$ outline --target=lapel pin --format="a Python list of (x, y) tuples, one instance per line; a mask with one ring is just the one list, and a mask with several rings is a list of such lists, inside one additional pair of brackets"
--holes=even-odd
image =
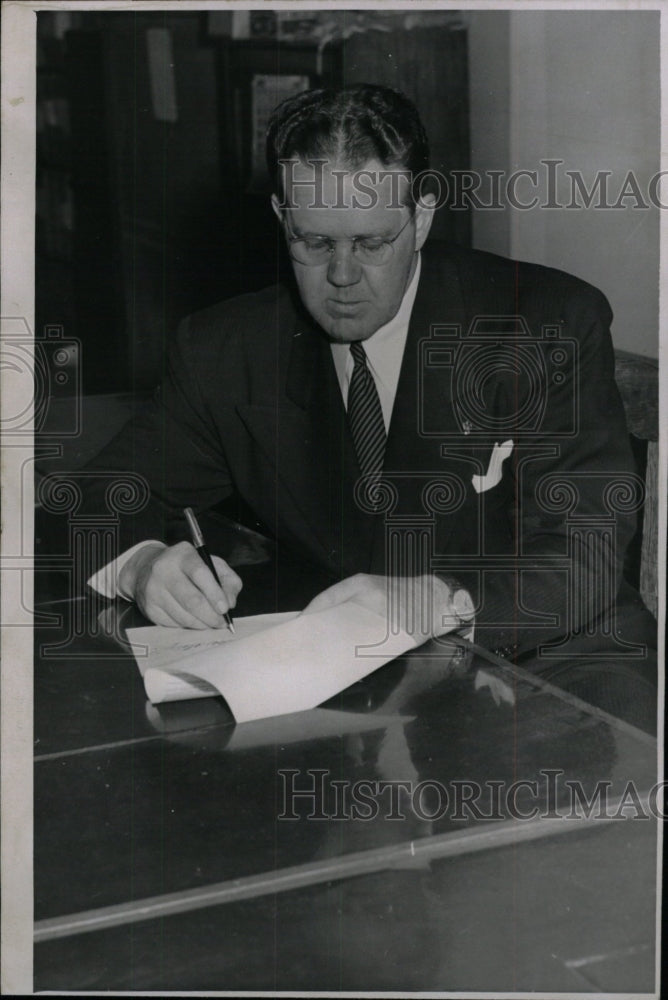
[(462, 427), (464, 435), (467, 436), (470, 434), (473, 429), (473, 424), (467, 419), (465, 419), (462, 424)]

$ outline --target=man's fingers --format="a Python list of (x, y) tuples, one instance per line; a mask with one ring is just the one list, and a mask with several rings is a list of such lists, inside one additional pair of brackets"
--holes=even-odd
[(176, 620), (163, 609), (157, 605), (150, 604), (141, 608), (145, 616), (151, 620), (154, 624), (166, 627), (181, 627), (178, 621)]
[[(188, 561), (184, 567), (188, 577), (215, 613), (223, 614), (236, 605), (237, 596), (242, 586), (242, 582), (236, 573), (220, 558), (214, 556), (214, 564), (221, 585), (215, 579), (208, 566), (196, 555), (196, 561)], [(192, 611), (199, 614), (201, 609), (190, 607)]]
[(169, 627), (175, 627), (195, 629), (200, 629), (222, 627), (224, 620), (222, 616), (215, 615), (215, 624), (210, 624), (192, 614), (176, 599), (165, 591), (160, 591), (153, 599), (149, 596), (139, 604), (142, 611), (154, 624)]
[(230, 602), (230, 608), (235, 606), (237, 597), (243, 586), (243, 582), (236, 572), (220, 557), (214, 555), (212, 558), (217, 573), (224, 591)]
[[(171, 582), (165, 597), (173, 599), (186, 615), (201, 623), (201, 626), (185, 625), (183, 627), (198, 627), (219, 628), (224, 624), (223, 611), (214, 606), (199, 586), (188, 576), (184, 574)], [(223, 608), (227, 603), (227, 597), (213, 580), (214, 594), (214, 600)], [(165, 604), (166, 609), (173, 615), (171, 604)], [(206, 573), (211, 575), (206, 566), (202, 566)]]
[[(191, 595), (179, 597), (170, 593), (163, 593), (160, 607), (177, 623), (178, 627), (197, 629), (214, 628), (221, 627), (224, 623), (222, 616), (213, 611), (204, 598), (200, 596), (208, 611), (208, 615), (206, 610), (202, 613), (193, 610), (194, 606), (201, 607)], [(193, 593), (199, 594), (193, 586)]]
[(242, 582), (236, 573), (220, 557), (214, 557), (214, 565), (220, 581), (220, 586), (210, 569), (195, 550), (191, 548), (185, 554), (182, 565), (183, 573), (172, 582), (169, 591), (186, 613), (202, 622), (205, 627), (219, 628), (225, 625), (224, 614), (236, 605), (237, 596), (242, 586)]
[(194, 613), (208, 615), (207, 609), (212, 613), (219, 616), (225, 613), (231, 605), (230, 596), (216, 581), (210, 570), (200, 559), (199, 565), (189, 566), (185, 568), (187, 575), (178, 581), (178, 585), (171, 588), (173, 594)]
[(221, 628), (225, 626), (224, 614), (236, 605), (237, 596), (242, 586), (242, 580), (221, 558), (213, 557), (220, 584), (216, 580), (214, 575), (191, 544), (183, 542), (161, 552), (151, 563), (147, 562), (138, 575), (135, 597), (145, 614), (157, 624), (199, 629), (208, 628)]

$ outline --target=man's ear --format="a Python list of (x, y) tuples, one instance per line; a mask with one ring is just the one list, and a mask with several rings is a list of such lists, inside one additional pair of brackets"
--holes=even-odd
[(436, 205), (436, 196), (432, 193), (421, 195), (415, 207), (415, 250), (417, 251), (421, 249), (427, 238), (432, 224)]
[(282, 217), (279, 199), (276, 194), (271, 194), (271, 202), (272, 208), (279, 222), (282, 222)]

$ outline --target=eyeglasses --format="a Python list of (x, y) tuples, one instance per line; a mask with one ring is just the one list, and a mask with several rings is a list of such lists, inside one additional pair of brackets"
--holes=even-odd
[(349, 239), (335, 240), (328, 237), (316, 235), (301, 237), (294, 236), (289, 229), (287, 218), (282, 220), (286, 229), (289, 253), (294, 260), (307, 266), (316, 266), (328, 263), (338, 243), (350, 243), (353, 255), (362, 265), (381, 266), (388, 263), (393, 254), (394, 244), (413, 218), (412, 214), (396, 235), (390, 239), (383, 237), (360, 236)]

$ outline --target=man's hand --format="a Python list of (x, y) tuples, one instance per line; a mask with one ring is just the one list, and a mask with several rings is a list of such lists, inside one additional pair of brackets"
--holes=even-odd
[[(474, 610), (473, 604), (467, 592), (459, 589), (455, 592), (444, 580), (433, 575), (426, 575), (415, 577), (388, 577), (377, 575), (357, 574), (334, 585), (316, 596), (305, 609), (305, 613), (321, 611), (347, 601), (354, 601), (386, 618), (393, 629), (398, 626), (421, 643), (430, 638), (445, 634), (458, 627), (463, 621), (473, 618)], [(456, 592), (457, 598), (453, 604)]]
[(119, 589), (133, 598), (145, 616), (158, 625), (199, 629), (224, 627), (224, 613), (235, 606), (238, 594), (242, 587), (242, 579), (218, 556), (212, 556), (222, 587), (218, 585), (210, 571), (192, 545), (187, 542), (181, 542), (171, 547), (147, 546), (137, 551), (123, 567), (119, 575)]

